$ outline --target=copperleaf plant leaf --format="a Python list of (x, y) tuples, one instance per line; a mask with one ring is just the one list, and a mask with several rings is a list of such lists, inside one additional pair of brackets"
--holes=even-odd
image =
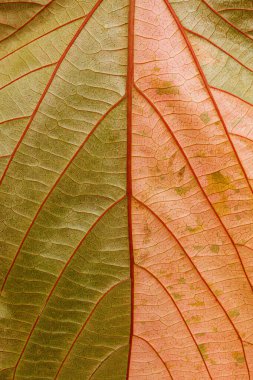
[(33, 380), (46, 379), (81, 380), (244, 380), (253, 378), (253, 74), (252, 1), (180, 0), (66, 0), (4, 1), (0, 5), (1, 38), (0, 53), (1, 118), (0, 123), (0, 284), (1, 292), (0, 315), (0, 379)]

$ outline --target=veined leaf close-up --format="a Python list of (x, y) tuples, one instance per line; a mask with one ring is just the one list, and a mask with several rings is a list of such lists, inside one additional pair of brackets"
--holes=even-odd
[(13, 380), (253, 380), (253, 0), (35, 0), (19, 1), (2, 0), (0, 7), (0, 254), (0, 380)]

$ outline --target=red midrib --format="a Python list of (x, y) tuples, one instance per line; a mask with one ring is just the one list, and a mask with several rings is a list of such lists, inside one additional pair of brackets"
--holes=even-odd
[(129, 246), (130, 278), (131, 276), (131, 320), (129, 341), (129, 345), (128, 364), (127, 368), (126, 379), (129, 379), (131, 361), (132, 345), (134, 329), (134, 260), (133, 247), (132, 224), (132, 95), (134, 79), (134, 29), (135, 7), (135, 0), (129, 0), (129, 11), (128, 34), (128, 68), (126, 89), (127, 93), (127, 186), (128, 208), (128, 224)]

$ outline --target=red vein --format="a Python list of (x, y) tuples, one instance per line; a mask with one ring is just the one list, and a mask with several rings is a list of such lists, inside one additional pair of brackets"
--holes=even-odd
[(126, 199), (126, 195), (125, 195), (109, 206), (96, 220), (91, 226), (84, 236), (80, 241), (75, 249), (65, 264), (58, 277), (56, 281), (50, 291), (43, 306), (38, 315), (32, 327), (24, 345), (16, 364), (14, 368), (13, 379), (15, 379), (17, 368), (22, 358), (27, 346), (34, 331), (40, 319), (40, 318), (44, 311), (53, 293), (64, 273), (67, 268), (77, 252), (87, 237), (92, 231), (99, 222), (104, 216), (110, 210), (116, 205), (121, 202), (125, 197)]
[(238, 246), (242, 248), (246, 248), (252, 251), (253, 253), (253, 248), (249, 246), (246, 244), (242, 245), (244, 244), (237, 244)]
[(178, 312), (183, 322), (191, 337), (194, 342), (199, 353), (202, 359), (203, 363), (210, 378), (211, 380), (212, 378), (212, 377), (210, 373), (206, 362), (196, 341), (194, 336), (186, 322), (184, 318), (182, 313), (171, 295), (167, 289), (154, 274), (144, 267), (141, 266), (137, 264), (134, 265), (136, 266), (150, 275), (164, 290), (171, 300)]
[(0, 61), (13, 54), (18, 51), (24, 47), (25, 47), (34, 42), (46, 36), (47, 35), (52, 33), (57, 30), (61, 28), (78, 20), (82, 19), (86, 17), (86, 15), (84, 15), (69, 21), (63, 24), (58, 26), (51, 30), (47, 32), (42, 35), (31, 40), (25, 44), (16, 49), (2, 57), (1, 59), (0, 57)]
[(232, 23), (223, 16), (212, 7), (211, 6), (206, 0), (201, 0), (209, 9), (225, 22), (228, 24), (241, 34), (245, 36), (247, 38), (251, 40), (253, 40), (253, 38), (251, 37), (247, 34), (238, 28)]
[(7, 155), (2, 155), (1, 154), (0, 159), (10, 157), (10, 154), (5, 154)]
[(16, 117), (11, 119), (5, 120), (1, 122), (0, 121), (0, 125), (6, 123), (13, 121), (20, 120), (31, 117), (31, 115), (26, 116)]
[(209, 86), (211, 89), (222, 92), (231, 96), (245, 103), (250, 106), (253, 106), (253, 103), (251, 103), (234, 94), (230, 92), (223, 89), (218, 88), (213, 86)]
[[(171, 5), (168, 0), (164, 0), (164, 1), (172, 15), (183, 37), (191, 55), (200, 75), (207, 92), (208, 93), (211, 100), (222, 124), (226, 135), (230, 143), (232, 149), (243, 174), (250, 190), (253, 195), (253, 190), (250, 183), (245, 170), (240, 159), (236, 150), (233, 144), (230, 136), (227, 130), (227, 128), (224, 120), (219, 109), (211, 91), (208, 83), (201, 66), (191, 45), (191, 44), (188, 39), (184, 29), (176, 13)], [(201, 0), (204, 1), (205, 3), (205, 0)]]
[(129, 344), (128, 363), (127, 368), (126, 379), (129, 379), (130, 366), (131, 362), (132, 344), (133, 339), (134, 323), (134, 262), (133, 247), (132, 224), (132, 94), (134, 79), (134, 29), (135, 7), (135, 0), (131, 0), (129, 4), (128, 36), (128, 68), (126, 89), (127, 93), (127, 186), (128, 208), (128, 224), (129, 246), (130, 275), (131, 279), (131, 319), (129, 340)]
[(253, 143), (253, 140), (248, 137), (238, 134), (239, 133), (230, 132), (230, 135), (243, 139), (247, 140), (252, 143)]
[(185, 255), (188, 259), (192, 266), (196, 271), (208, 290), (212, 295), (224, 313), (227, 318), (228, 322), (230, 323), (234, 330), (241, 344), (243, 353), (244, 353), (245, 361), (247, 369), (249, 375), (250, 377), (250, 373), (248, 365), (245, 351), (242, 338), (241, 338), (240, 334), (235, 325), (229, 316), (226, 310), (215, 294), (210, 287), (205, 279), (202, 275), (201, 273), (194, 263), (191, 257), (187, 252), (180, 241), (172, 231), (162, 219), (146, 204), (135, 197), (132, 197), (141, 205), (146, 209), (159, 221), (172, 237), (184, 253)]
[(61, 371), (64, 365), (76, 342), (88, 323), (96, 309), (102, 300), (116, 287), (129, 280), (130, 279), (125, 279), (112, 286), (107, 292), (103, 294), (96, 303), (82, 327), (79, 331), (72, 343), (60, 366), (54, 379), (54, 380), (57, 379), (57, 378)]
[(44, 4), (35, 2), (23, 1), (9, 1), (11, 2), (6, 2), (2, 3), (1, 1), (0, 5), (4, 5), (19, 4), (26, 4), (37, 5), (44, 6), (42, 5)]
[(24, 74), (16, 78), (10, 82), (1, 87), (0, 86), (0, 90), (4, 89), (5, 88), (19, 80), (35, 72), (51, 66), (56, 65), (57, 62), (53, 62), (55, 63), (52, 63), (39, 67)]
[(242, 8), (238, 7), (232, 8), (227, 7), (229, 8), (223, 8), (218, 10), (218, 12), (228, 11), (232, 10), (233, 11), (244, 11), (242, 10), (249, 11), (253, 11), (253, 8)]
[(253, 343), (243, 340), (243, 344), (244, 343), (248, 345), (253, 345)]
[(4, 27), (8, 27), (12, 29), (15, 29), (15, 27), (9, 24), (5, 23), (1, 21), (0, 24), (1, 25), (6, 26)]
[(15, 263), (24, 243), (28, 235), (38, 216), (46, 202), (52, 193), (71, 164), (81, 150), (97, 128), (100, 124), (110, 112), (118, 106), (125, 97), (126, 96), (124, 96), (107, 111), (100, 119), (86, 137), (83, 142), (79, 147), (78, 149), (73, 155), (64, 169), (61, 173), (47, 195), (44, 199), (37, 211), (24, 236), (21, 242), (7, 273), (3, 282), (0, 293), (2, 293), (11, 271)]
[(196, 32), (185, 27), (184, 28), (185, 30), (190, 33), (197, 36), (202, 39), (206, 40), (207, 42), (211, 44), (224, 53), (239, 64), (243, 67), (251, 72), (253, 72), (253, 69), (252, 69), (243, 63), (238, 59), (225, 50), (221, 47), (215, 43), (211, 40), (204, 36)]
[(95, 369), (91, 375), (90, 375), (88, 380), (91, 380), (95, 374), (104, 363), (113, 355), (117, 352), (121, 350), (123, 348), (127, 347), (127, 345), (123, 345), (125, 346), (120, 346), (120, 347), (113, 351), (104, 359), (100, 362), (100, 363)]
[(1, 368), (0, 373), (8, 370), (12, 370), (14, 368), (12, 367), (7, 367), (2, 369)]
[(253, 290), (253, 286), (250, 281), (244, 266), (238, 250), (233, 240), (225, 226), (221, 218), (213, 206), (213, 205), (204, 190), (197, 175), (196, 174), (182, 147), (174, 134), (164, 118), (160, 112), (157, 108), (145, 94), (138, 88), (136, 84), (134, 85), (139, 94), (147, 101), (157, 114), (163, 122), (165, 126), (171, 135), (173, 139), (177, 145), (179, 149), (187, 163), (200, 189), (203, 195), (207, 201), (210, 207), (213, 211), (224, 230), (235, 250), (238, 256), (238, 258), (241, 264), (242, 269), (244, 273), (248, 283), (251, 289)]
[(2, 42), (12, 36), (17, 32), (23, 28), (28, 24), (36, 17), (45, 9), (55, 0), (51, 0), (45, 5), (26, 22), (23, 24), (13, 32), (7, 36), (0, 40), (0, 42)]
[(16, 153), (31, 124), (39, 108), (47, 93), (49, 88), (53, 81), (53, 80), (57, 73), (64, 59), (77, 38), (83, 29), (103, 0), (98, 0), (94, 7), (92, 9), (88, 14), (84, 21), (80, 26), (63, 53), (56, 66), (44, 90), (31, 116), (30, 120), (27, 125), (18, 142), (12, 154), (3, 174), (0, 180), (0, 186), (2, 182)]
[(151, 343), (144, 338), (134, 334), (134, 338), (135, 337), (141, 340), (147, 344), (152, 350), (160, 360), (166, 369), (166, 370), (168, 373), (171, 379), (173, 379), (173, 378), (170, 371), (168, 367), (158, 352), (151, 344)]

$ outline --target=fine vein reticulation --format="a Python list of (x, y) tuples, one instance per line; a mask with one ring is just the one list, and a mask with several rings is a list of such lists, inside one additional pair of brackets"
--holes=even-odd
[(0, 313), (1, 336), (0, 361), (0, 379), (8, 379), (167, 380), (244, 380), (253, 379), (253, 142), (253, 40), (251, 32), (252, 4), (210, 0), (87, 0), (5, 1), (0, 6), (2, 36), (0, 46), (0, 101), (2, 106), (0, 124), (0, 252), (1, 258), (0, 281), (1, 294)]

